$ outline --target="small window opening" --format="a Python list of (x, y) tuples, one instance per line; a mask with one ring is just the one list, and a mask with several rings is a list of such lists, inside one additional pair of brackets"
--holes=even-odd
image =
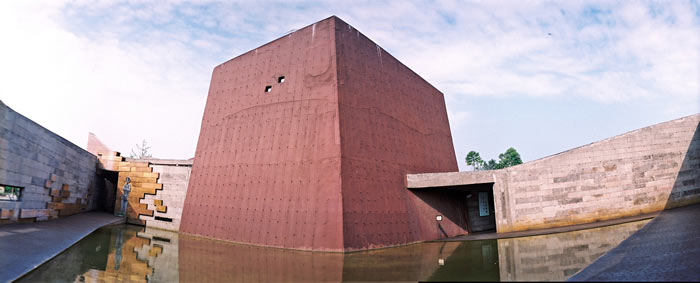
[(172, 218), (164, 217), (156, 216), (155, 219), (158, 220), (168, 222), (173, 222), (173, 219)]
[(266, 86), (265, 89), (266, 94), (267, 93), (271, 92), (272, 88), (272, 86)]
[(155, 220), (163, 221), (168, 222), (172, 222), (172, 219), (170, 218), (165, 217), (155, 216)]
[(167, 238), (155, 236), (153, 236), (152, 239), (157, 241), (168, 242), (168, 243), (172, 241), (171, 240)]
[(21, 199), (21, 195), (23, 188), (14, 186), (4, 185), (0, 184), (0, 200), (11, 201), (18, 201)]
[(285, 80), (285, 76), (282, 76), (278, 77), (278, 83), (283, 83)]

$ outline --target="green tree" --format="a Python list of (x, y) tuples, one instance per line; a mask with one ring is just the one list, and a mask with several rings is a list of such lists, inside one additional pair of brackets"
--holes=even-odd
[(489, 161), (484, 164), (483, 169), (484, 170), (489, 170), (502, 169), (498, 167), (500, 166), (499, 165), (494, 159), (490, 159)]
[(504, 153), (499, 154), (499, 160), (498, 162), (492, 159), (486, 162), (482, 160), (479, 153), (474, 151), (469, 152), (465, 159), (467, 165), (472, 166), (476, 170), (494, 170), (501, 169), (517, 165), (522, 163), (521, 157), (517, 151), (513, 147), (509, 147)]
[(467, 155), (465, 159), (467, 165), (472, 166), (474, 170), (480, 170), (481, 167), (483, 167), (484, 163), (482, 159), (481, 158), (479, 153), (474, 151), (470, 151)]
[(506, 150), (507, 151), (499, 155), (499, 163), (502, 169), (503, 168), (514, 166), (523, 163), (519, 154), (513, 147), (511, 147)]

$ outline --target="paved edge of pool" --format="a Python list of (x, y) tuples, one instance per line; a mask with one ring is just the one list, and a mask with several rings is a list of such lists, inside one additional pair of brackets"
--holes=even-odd
[(661, 211), (657, 212), (647, 213), (644, 214), (628, 217), (607, 220), (589, 223), (566, 226), (532, 230), (502, 233), (478, 233), (430, 241), (433, 242), (456, 241), (487, 240), (534, 236), (551, 234), (575, 231), (602, 227), (615, 225), (643, 220), (653, 218), (659, 215)]
[(568, 281), (677, 281), (696, 282), (700, 281), (700, 233), (700, 204), (697, 204), (663, 211), (660, 215), (605, 254), (571, 277)]
[(55, 257), (101, 227), (124, 222), (123, 218), (117, 217), (105, 212), (88, 212), (44, 222), (24, 223), (16, 223), (0, 225), (0, 257), (3, 261), (13, 263), (4, 266), (3, 271), (0, 275), (0, 282), (11, 282), (19, 279)]

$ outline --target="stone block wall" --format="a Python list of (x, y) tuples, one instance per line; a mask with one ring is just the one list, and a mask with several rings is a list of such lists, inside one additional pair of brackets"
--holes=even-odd
[(141, 215), (140, 219), (145, 221), (147, 227), (152, 227), (174, 231), (179, 231), (180, 223), (192, 165), (192, 160), (177, 160), (149, 159), (150, 165), (153, 169), (153, 173), (159, 173), (158, 183), (163, 184), (163, 190), (158, 190), (155, 195), (146, 195), (141, 201), (142, 204), (147, 204), (149, 209), (155, 211), (153, 216)]
[[(116, 192), (116, 197), (114, 207), (114, 214), (121, 213), (122, 208), (121, 199), (124, 194), (124, 187), (126, 183), (126, 178), (130, 178), (130, 191), (128, 195), (128, 202), (126, 210), (126, 221), (132, 224), (145, 225), (145, 220), (141, 219), (140, 216), (153, 216), (154, 212), (148, 205), (142, 202), (146, 195), (155, 195), (156, 192), (163, 189), (163, 184), (158, 183), (159, 173), (154, 172), (148, 161), (138, 160), (127, 160), (118, 152), (109, 150), (105, 152), (96, 151), (92, 153), (98, 156), (100, 169), (109, 171), (118, 172)], [(88, 149), (93, 151), (95, 147), (89, 143), (93, 140), (89, 139)]]
[(113, 151), (101, 142), (94, 134), (90, 133), (88, 140), (88, 150), (99, 157), (99, 167), (104, 170), (118, 173), (114, 213), (121, 210), (121, 198), (126, 178), (129, 177), (131, 181), (131, 191), (129, 195), (129, 205), (127, 211), (127, 221), (130, 223), (174, 231), (179, 231), (181, 217), (193, 160), (183, 160), (148, 158), (140, 159), (123, 157), (119, 152)]
[(573, 225), (632, 216), (668, 209), (700, 202), (700, 114), (696, 114), (643, 128), (537, 160), (509, 168), (498, 170), (423, 174), (406, 174), (406, 187), (411, 190), (440, 192), (454, 188), (484, 184), (493, 186), (497, 232), (501, 233)]
[(23, 221), (45, 220), (62, 216), (69, 215), (93, 209), (95, 204), (93, 191), (97, 158), (88, 152), (11, 109), (0, 101), (0, 184), (19, 187), (23, 187), (20, 201), (0, 201), (0, 223)]
[(498, 232), (517, 231), (592, 222), (642, 214), (694, 203), (700, 202), (700, 136), (699, 130), (700, 114), (686, 117), (640, 129), (528, 163), (501, 170), (495, 171), (494, 193), (496, 197)]

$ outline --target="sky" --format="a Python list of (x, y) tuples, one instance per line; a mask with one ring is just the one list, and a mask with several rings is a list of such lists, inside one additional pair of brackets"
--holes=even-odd
[(444, 93), (459, 170), (469, 170), (463, 159), (470, 150), (478, 151), (484, 159), (495, 158), (509, 147), (515, 147), (526, 162), (657, 123), (700, 113), (700, 2), (694, 1), (282, 1), (0, 1), (0, 78), (0, 99), (11, 108), (85, 149), (89, 132), (93, 132), (108, 146), (126, 155), (145, 138), (155, 158), (193, 158), (213, 67), (299, 28), (334, 15), (353, 26)]

